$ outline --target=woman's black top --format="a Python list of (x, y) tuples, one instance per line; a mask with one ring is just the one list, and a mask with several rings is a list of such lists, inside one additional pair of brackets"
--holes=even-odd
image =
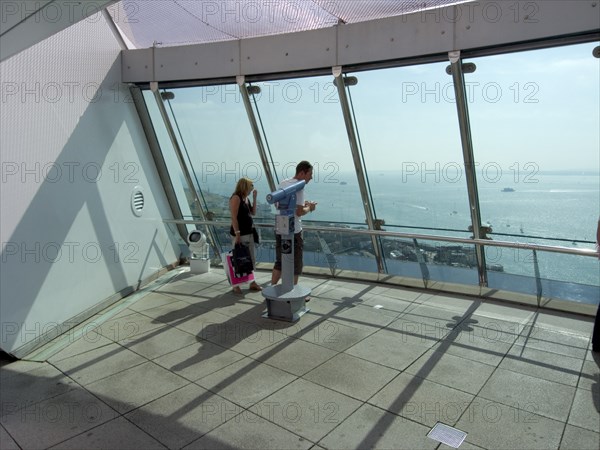
[[(250, 213), (250, 206), (248, 200), (244, 201), (239, 195), (237, 196), (240, 197), (240, 203), (237, 215), (237, 219), (240, 233), (240, 235), (247, 235), (252, 234), (253, 222), (252, 217)], [(230, 230), (230, 235), (235, 236), (233, 225), (231, 225)]]

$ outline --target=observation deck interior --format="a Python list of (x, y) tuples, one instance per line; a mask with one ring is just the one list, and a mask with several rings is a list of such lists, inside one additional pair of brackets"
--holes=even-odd
[[(232, 294), (222, 270), (194, 276), (182, 267), (122, 301), (23, 360), (2, 367), (2, 448), (150, 449), (154, 448), (335, 449), (366, 448), (413, 449), (453, 448), (459, 438), (448, 435), (447, 445), (426, 436), (438, 421), (467, 434), (459, 448), (480, 449), (596, 449), (599, 437), (598, 404), (598, 354), (589, 351), (593, 318), (462, 296), (358, 281), (343, 281), (315, 276), (302, 276), (302, 283), (312, 288), (311, 310), (295, 323), (263, 319), (264, 301), (259, 293), (248, 293), (242, 298)], [(258, 271), (261, 284), (269, 280), (270, 272)]]
[[(600, 355), (592, 350), (592, 333), (600, 299), (600, 63), (600, 3), (596, 0), (548, 1), (247, 0), (141, 1), (92, 0), (88, 1), (7, 1), (1, 3), (0, 54), (1, 259), (0, 284), (0, 449), (59, 448), (150, 448), (345, 449), (349, 448), (592, 449), (600, 448)], [(258, 192), (257, 281), (267, 287), (274, 258), (274, 210), (263, 198), (293, 173), (299, 160), (309, 160), (315, 168), (305, 197), (318, 202), (316, 211), (304, 217), (304, 272), (299, 282), (312, 290), (307, 312), (295, 323), (264, 318), (265, 300), (259, 292), (233, 295), (220, 259), (231, 247), (229, 199), (238, 178), (250, 178)], [(207, 273), (190, 272), (189, 232), (199, 230), (206, 236)]]

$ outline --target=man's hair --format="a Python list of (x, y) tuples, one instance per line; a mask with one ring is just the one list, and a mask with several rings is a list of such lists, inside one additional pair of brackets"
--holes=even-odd
[(296, 175), (297, 175), (301, 172), (307, 172), (313, 169), (313, 168), (312, 164), (305, 160), (304, 160), (300, 162), (299, 162), (296, 167)]

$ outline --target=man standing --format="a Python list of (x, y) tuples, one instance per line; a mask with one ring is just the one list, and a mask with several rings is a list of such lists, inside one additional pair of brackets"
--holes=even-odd
[[(298, 283), (299, 276), (302, 272), (303, 266), (303, 248), (302, 225), (301, 217), (315, 210), (317, 203), (304, 200), (304, 188), (296, 193), (296, 205), (294, 217), (294, 286)], [(313, 172), (313, 166), (307, 161), (301, 161), (296, 167), (296, 172), (294, 177), (282, 181), (279, 186), (279, 189), (283, 189), (299, 181), (303, 180), (307, 185), (312, 178)], [(271, 285), (276, 285), (281, 278), (281, 236), (276, 233), (276, 261), (272, 273)]]

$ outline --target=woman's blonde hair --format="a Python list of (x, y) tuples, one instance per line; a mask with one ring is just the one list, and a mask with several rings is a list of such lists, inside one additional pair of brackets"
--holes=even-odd
[(234, 195), (240, 195), (238, 196), (243, 197), (247, 196), (253, 186), (253, 181), (247, 178), (242, 178), (237, 181), (236, 188), (235, 187)]

